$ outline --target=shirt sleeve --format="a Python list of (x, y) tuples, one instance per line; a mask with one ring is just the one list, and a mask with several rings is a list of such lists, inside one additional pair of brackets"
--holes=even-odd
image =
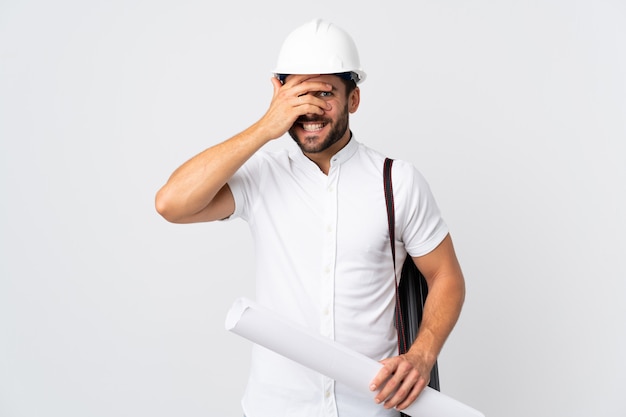
[(395, 201), (397, 231), (400, 235), (408, 254), (413, 257), (425, 255), (435, 249), (443, 240), (449, 232), (448, 227), (444, 220), (428, 183), (421, 173), (410, 163), (400, 160), (393, 163), (393, 182)]
[(251, 206), (259, 189), (258, 184), (259, 173), (264, 159), (262, 153), (257, 153), (250, 158), (231, 178), (227, 183), (233, 196), (235, 204), (235, 209), (232, 215), (225, 220), (240, 218), (244, 220), (248, 221), (251, 210)]

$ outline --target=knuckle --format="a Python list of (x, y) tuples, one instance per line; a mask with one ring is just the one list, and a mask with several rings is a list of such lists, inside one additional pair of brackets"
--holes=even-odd
[(395, 391), (396, 387), (398, 384), (398, 383), (394, 378), (390, 378), (385, 384), (385, 386), (383, 390), (383, 393), (388, 395)]
[(399, 384), (399, 379), (395, 378), (390, 378), (392, 379), (389, 379), (385, 387), (388, 391), (393, 391)]
[(394, 371), (395, 368), (389, 363), (386, 363), (382, 369), (381, 368), (381, 372), (383, 372), (388, 375), (391, 375)]
[(406, 398), (408, 394), (408, 390), (403, 386), (401, 386), (397, 391), (397, 396), (401, 399), (402, 399)]

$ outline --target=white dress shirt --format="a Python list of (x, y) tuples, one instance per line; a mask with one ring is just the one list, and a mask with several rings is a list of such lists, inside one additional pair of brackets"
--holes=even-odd
[[(333, 157), (327, 176), (293, 144), (290, 149), (277, 152), (258, 151), (228, 182), (235, 200), (235, 211), (231, 218), (241, 218), (248, 222), (256, 249), (256, 301), (299, 324), (377, 360), (397, 355), (397, 337), (394, 325), (395, 280), (389, 238), (382, 175), (384, 156), (353, 139)], [(374, 402), (374, 393), (360, 393), (255, 344), (253, 348), (250, 375), (242, 405), (246, 417), (398, 417), (398, 411), (385, 409)], [(398, 275), (407, 252), (414, 256), (428, 254), (443, 240), (448, 231), (426, 181), (412, 165), (397, 159), (392, 166), (396, 216), (396, 247)]]

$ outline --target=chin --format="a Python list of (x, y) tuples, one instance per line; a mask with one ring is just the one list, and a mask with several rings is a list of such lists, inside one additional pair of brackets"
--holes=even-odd
[(303, 151), (311, 153), (316, 152), (323, 150), (325, 143), (327, 137), (319, 135), (319, 132), (308, 132), (301, 129), (293, 129), (288, 132), (292, 138)]
[(304, 153), (319, 153), (328, 149), (343, 138), (342, 130), (344, 132), (346, 131), (340, 127), (333, 124), (326, 124), (323, 128), (315, 131), (306, 131), (300, 126), (296, 125), (288, 132)]
[(302, 140), (298, 140), (297, 142), (299, 146), (304, 152), (309, 153), (317, 153), (322, 151), (328, 148), (328, 144), (323, 141), (317, 136), (307, 136)]

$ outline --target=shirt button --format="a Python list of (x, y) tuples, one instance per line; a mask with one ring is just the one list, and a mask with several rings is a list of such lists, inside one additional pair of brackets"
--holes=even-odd
[(327, 398), (331, 397), (329, 396), (331, 395), (329, 390), (328, 389), (325, 393), (325, 397)]

